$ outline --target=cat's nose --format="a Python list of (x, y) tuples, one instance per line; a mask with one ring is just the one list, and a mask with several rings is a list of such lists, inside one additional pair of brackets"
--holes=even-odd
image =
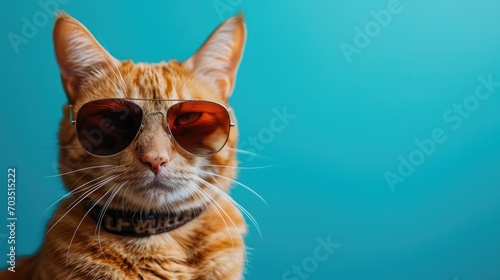
[(154, 174), (158, 174), (160, 171), (161, 167), (167, 163), (170, 159), (167, 154), (152, 152), (146, 152), (142, 157), (142, 161), (147, 164), (149, 164), (151, 169)]

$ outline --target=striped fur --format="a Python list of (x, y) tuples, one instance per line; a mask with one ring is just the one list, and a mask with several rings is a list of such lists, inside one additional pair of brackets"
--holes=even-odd
[[(62, 201), (49, 224), (43, 245), (37, 254), (20, 262), (16, 268), (16, 273), (7, 272), (0, 273), (0, 279), (194, 279), (234, 280), (241, 279), (246, 256), (243, 237), (246, 232), (246, 224), (236, 204), (226, 193), (235, 176), (237, 131), (233, 126), (227, 145), (218, 153), (209, 157), (195, 157), (178, 148), (167, 133), (162, 114), (147, 114), (143, 130), (133, 144), (118, 155), (102, 158), (91, 156), (82, 149), (77, 141), (74, 128), (69, 122), (69, 107), (65, 105), (59, 133), (61, 178), (71, 195)], [(229, 107), (228, 100), (234, 87), (235, 75), (242, 56), (245, 39), (245, 25), (241, 14), (222, 23), (195, 55), (183, 63), (175, 61), (148, 64), (119, 61), (108, 54), (83, 25), (63, 12), (57, 17), (54, 29), (54, 44), (63, 84), (69, 100), (76, 108), (93, 99), (115, 97), (159, 99), (201, 99), (215, 101)], [(93, 220), (82, 202), (84, 197), (104, 207), (141, 212), (160, 212), (186, 210), (204, 207), (205, 211), (193, 221), (173, 231), (144, 238), (123, 237), (105, 232)], [(143, 158), (150, 153), (158, 156), (163, 155), (167, 160), (156, 176)], [(165, 112), (171, 102), (139, 101), (145, 112)]]

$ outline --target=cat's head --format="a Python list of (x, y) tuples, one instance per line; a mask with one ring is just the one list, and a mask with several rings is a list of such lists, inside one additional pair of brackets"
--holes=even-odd
[[(222, 23), (191, 58), (183, 62), (173, 61), (151, 64), (120, 61), (111, 56), (82, 24), (65, 13), (57, 15), (53, 34), (56, 56), (68, 102), (65, 107), (59, 134), (60, 148), (60, 170), (66, 187), (77, 197), (88, 197), (103, 204), (112, 198), (112, 204), (128, 210), (161, 211), (178, 210), (201, 206), (227, 189), (234, 175), (236, 162), (237, 127), (230, 127), (226, 145), (214, 155), (196, 156), (180, 146), (173, 137), (166, 120), (167, 110), (180, 101), (165, 101), (157, 100), (204, 100), (217, 103), (231, 111), (228, 100), (233, 91), (236, 74), (243, 52), (246, 34), (246, 27), (242, 16), (238, 15)], [(141, 129), (131, 143), (116, 154), (109, 156), (93, 155), (84, 149), (78, 139), (74, 124), (69, 121), (80, 116), (76, 114), (82, 106), (90, 101), (108, 98), (127, 98), (142, 109)], [(99, 135), (95, 135), (95, 141), (102, 141)], [(230, 121), (235, 122), (233, 113)]]

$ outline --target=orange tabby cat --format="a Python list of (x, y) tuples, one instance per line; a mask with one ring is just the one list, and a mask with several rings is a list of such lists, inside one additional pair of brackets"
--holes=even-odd
[(243, 17), (238, 15), (222, 23), (194, 55), (183, 63), (175, 61), (147, 64), (115, 60), (80, 22), (61, 12), (57, 17), (53, 34), (56, 55), (69, 105), (65, 106), (59, 134), (61, 177), (72, 196), (62, 201), (49, 224), (47, 234), (40, 250), (35, 256), (22, 260), (15, 268), (16, 272), (5, 271), (0, 275), (1, 279), (210, 279), (218, 280), (241, 279), (245, 258), (245, 250), (242, 237), (246, 231), (246, 225), (234, 202), (226, 192), (235, 175), (237, 130), (228, 100), (233, 90), (236, 73), (244, 48), (246, 29)]

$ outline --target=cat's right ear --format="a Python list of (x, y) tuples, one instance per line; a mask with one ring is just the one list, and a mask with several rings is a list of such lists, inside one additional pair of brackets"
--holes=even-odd
[(229, 98), (234, 88), (237, 71), (243, 54), (246, 38), (246, 28), (245, 21), (241, 13), (228, 19), (219, 26), (210, 36), (196, 53), (183, 63), (184, 67), (194, 72), (194, 74), (208, 83), (221, 93), (224, 98)]
[(119, 62), (108, 53), (98, 42), (86, 27), (75, 19), (63, 12), (57, 15), (53, 31), (53, 37), (55, 52), (62, 78), (63, 85), (69, 100), (71, 104), (77, 99), (80, 87), (85, 82), (99, 77), (107, 67), (115, 67)]

